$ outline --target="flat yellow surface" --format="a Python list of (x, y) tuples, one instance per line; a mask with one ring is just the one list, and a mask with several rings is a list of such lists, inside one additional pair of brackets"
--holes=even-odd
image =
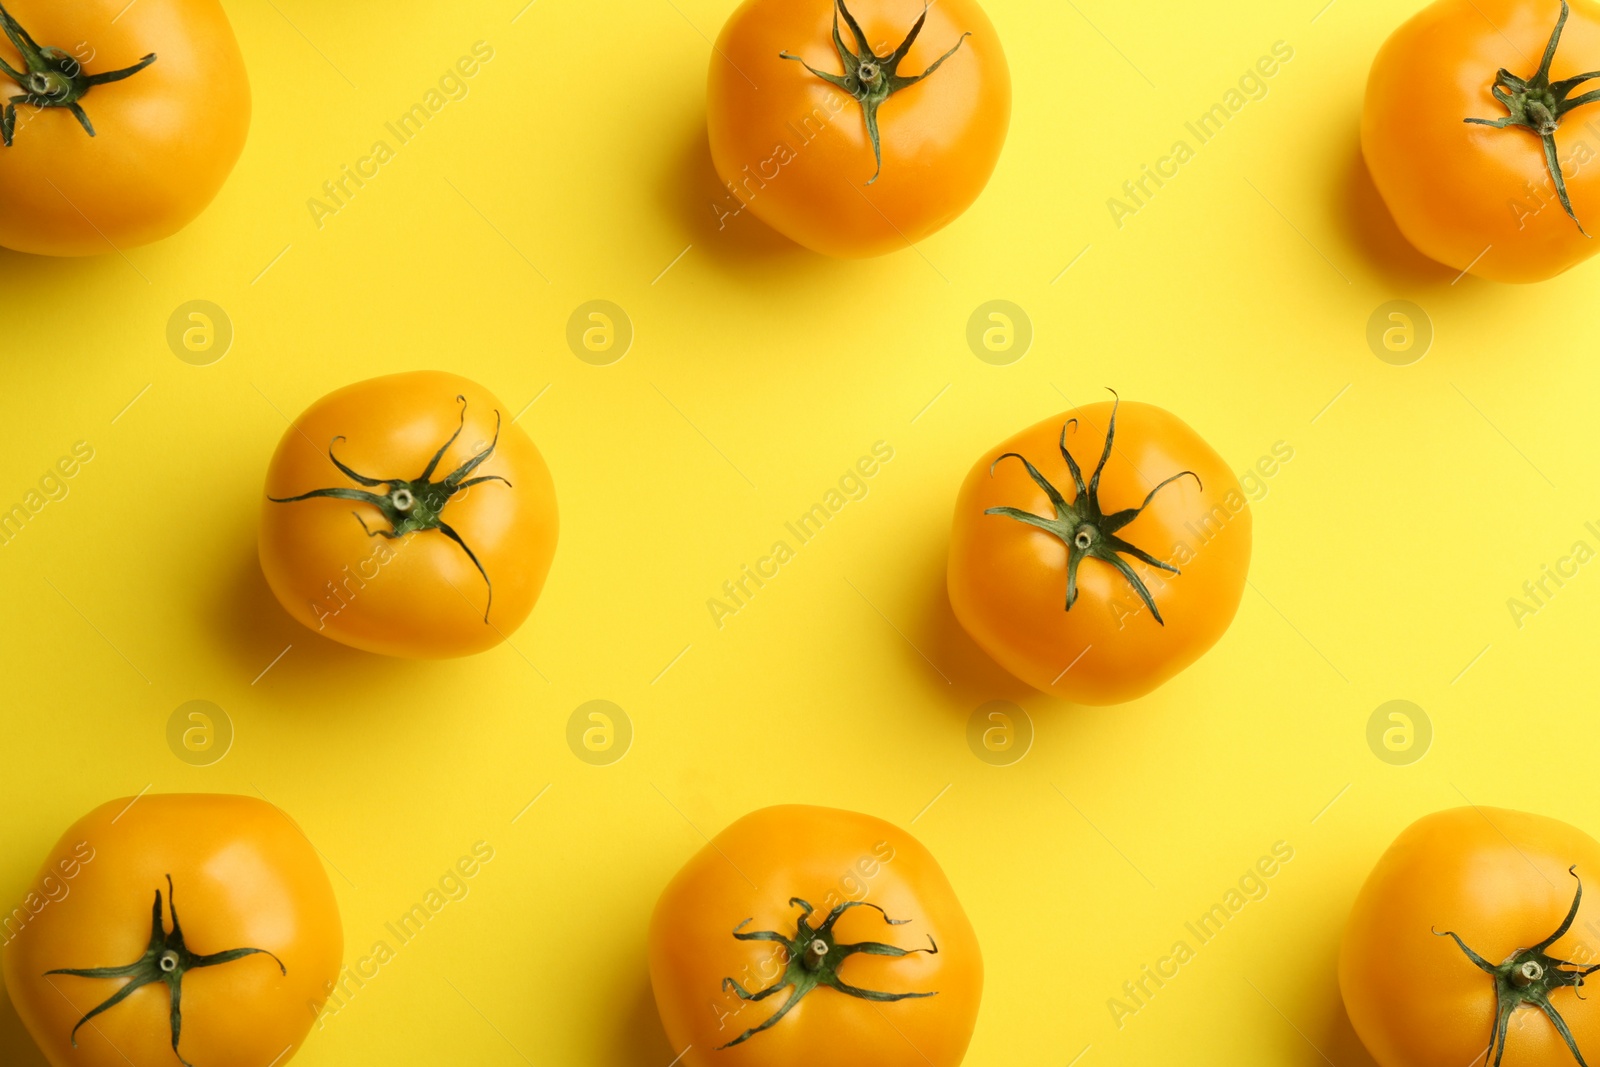
[[(20, 899), (50, 843), (91, 806), (142, 790), (259, 793), (294, 815), (330, 864), (353, 961), (479, 840), (496, 851), (473, 883), (308, 1042), (296, 1066), (570, 1063), (663, 1067), (674, 1057), (654, 1017), (642, 941), (657, 891), (706, 836), (757, 806), (795, 800), (864, 810), (910, 827), (943, 862), (982, 939), (988, 982), (969, 1065), (1033, 1064), (1366, 1063), (1340, 1006), (1333, 967), (1344, 914), (1363, 874), (1400, 828), (1425, 811), (1470, 802), (1527, 808), (1600, 829), (1591, 763), (1600, 563), (1584, 567), (1518, 627), (1506, 602), (1582, 541), (1600, 548), (1600, 476), (1595, 472), (1596, 264), (1535, 288), (1503, 288), (1430, 265), (1403, 245), (1364, 174), (1356, 131), (1369, 58), (1416, 0), (1234, 0), (1226, 5), (988, 0), (1016, 85), (1011, 137), (989, 188), (967, 215), (917, 248), (871, 262), (830, 262), (788, 245), (747, 215), (717, 230), (702, 97), (710, 46), (733, 0), (463, 0), (449, 4), (228, 0), (256, 93), (255, 123), (240, 165), (211, 208), (178, 237), (121, 255), (57, 262), (0, 253), (6, 384), (0, 392), (0, 505), (23, 502), (58, 458), (87, 441), (94, 458), (0, 550), (5, 710), (0, 899)], [(955, 487), (981, 451), (1024, 425), (1105, 396), (1104, 387), (1175, 410), (1243, 473), (1282, 441), (1294, 452), (1257, 491), (1251, 583), (1234, 626), (1214, 651), (1151, 697), (1119, 708), (1079, 709), (1034, 695), (988, 662), (953, 623), (942, 585)], [(562, 508), (562, 538), (543, 600), (509, 645), (462, 662), (390, 662), (318, 639), (279, 609), (257, 569), (254, 540), (263, 469), (289, 417), (334, 387), (381, 373), (429, 366), (479, 379), (516, 412), (550, 463)], [(894, 457), (741, 611), (715, 625), (706, 604), (881, 440)], [(308, 205), (481, 40), (494, 56), (341, 210), (316, 222)], [(180, 362), (165, 341), (168, 316), (194, 298), (222, 306), (237, 331), (231, 352), (209, 367)], [(1020, 305), (1035, 329), (1032, 350), (1008, 367), (980, 362), (964, 340), (969, 314), (994, 298)], [(620, 363), (593, 367), (567, 348), (567, 317), (591, 298), (622, 306), (636, 337)], [(997, 768), (968, 749), (969, 714), (996, 698), (1025, 708), (1037, 737), (1021, 762)], [(194, 768), (167, 747), (168, 717), (196, 698), (223, 708), (237, 735), (221, 762)], [(1420, 363), (1389, 366), (1367, 346), (1368, 318), (1393, 298), (1421, 305), (1436, 335)], [(568, 716), (596, 698), (624, 708), (635, 734), (625, 759), (594, 767), (568, 749)], [(1422, 707), (1435, 734), (1425, 759), (1396, 767), (1368, 749), (1368, 717), (1395, 698)], [(1206, 945), (1185, 931), (1280, 841), (1294, 856)], [(1203, 146), (1186, 129), (1281, 40), (1294, 56)], [(1120, 228), (1106, 203), (1183, 138), (1195, 154)], [(1195, 957), (1119, 1026), (1107, 1004), (1182, 939)], [(0, 1060), (36, 1067), (40, 1062), (9, 1007), (0, 1007)]]

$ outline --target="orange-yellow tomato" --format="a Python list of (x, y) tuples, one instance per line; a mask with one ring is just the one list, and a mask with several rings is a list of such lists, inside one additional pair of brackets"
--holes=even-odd
[[(110, 253), (170, 236), (195, 218), (215, 196), (240, 155), (249, 126), (251, 101), (243, 60), (226, 15), (217, 0), (77, 0), (68, 5), (44, 0), (9, 0), (4, 6), (38, 49), (44, 63), (34, 63), (16, 46), (0, 42), (0, 55), (16, 74), (46, 93), (34, 99), (71, 100), (95, 130), (92, 137), (71, 107), (15, 103), (12, 145), (0, 148), (0, 245), (23, 252), (63, 256)], [(22, 95), (22, 89), (0, 70), (0, 99)], [(95, 81), (99, 77), (134, 67), (153, 53), (151, 63), (119, 80)]]
[(429, 658), (457, 656), (483, 651), (501, 642), (525, 620), (541, 592), (555, 549), (558, 525), (553, 483), (540, 452), (495, 397), (481, 386), (453, 374), (429, 371), (390, 375), (350, 385), (316, 401), (285, 433), (269, 466), (259, 534), (259, 554), (265, 578), (285, 609), (307, 627), (346, 644), (387, 655)]
[[(1361, 145), (1371, 176), (1401, 231), (1422, 253), (1453, 268), (1497, 281), (1532, 282), (1555, 276), (1600, 250), (1563, 208), (1539, 132), (1517, 124), (1498, 129), (1466, 119), (1501, 120), (1512, 113), (1495, 95), (1497, 72), (1504, 69), (1521, 83), (1535, 78), (1559, 19), (1566, 19), (1545, 78), (1553, 83), (1600, 68), (1600, 6), (1590, 0), (1571, 0), (1569, 17), (1561, 0), (1438, 0), (1405, 22), (1381, 47), (1369, 75), (1361, 124)], [(1524, 92), (1511, 83), (1499, 87), (1536, 126), (1549, 126), (1574, 214), (1592, 232), (1600, 232), (1600, 109), (1585, 103), (1564, 114), (1557, 96), (1570, 104), (1600, 84), (1588, 81), (1549, 96), (1550, 85), (1533, 84), (1523, 107)]]
[[(708, 133), (714, 165), (730, 193), (719, 213), (723, 225), (745, 208), (789, 238), (816, 251), (840, 257), (865, 257), (902, 249), (948, 224), (974, 201), (990, 177), (1004, 141), (1010, 115), (1010, 79), (995, 28), (974, 0), (946, 0), (927, 8), (921, 0), (856, 0), (848, 6), (829, 0), (746, 0), (727, 21), (713, 50), (708, 82)], [(924, 14), (927, 20), (907, 52), (896, 61), (894, 53)], [(882, 162), (876, 160), (866, 114), (876, 114)], [(925, 79), (903, 86), (896, 79), (916, 79), (954, 48)], [(868, 45), (864, 47), (845, 17), (854, 17)], [(845, 87), (820, 75), (849, 79)]]
[(1579, 972), (1600, 962), (1593, 938), (1600, 911), (1593, 889), (1600, 884), (1600, 843), (1571, 825), (1543, 816), (1499, 809), (1463, 807), (1427, 815), (1404, 830), (1380, 859), (1359, 893), (1346, 926), (1339, 957), (1339, 985), (1352, 1026), (1380, 1067), (1447, 1067), (1502, 1062), (1509, 1067), (1573, 1067), (1579, 1059), (1537, 1002), (1542, 998), (1570, 1030), (1576, 1049), (1591, 1063), (1600, 1055), (1600, 1008), (1575, 985)]
[[(146, 795), (103, 804), (69, 828), (51, 852), (22, 903), (7, 916), (2, 970), (10, 1000), (51, 1067), (183, 1067), (260, 1067), (287, 1062), (305, 1038), (340, 966), (343, 938), (336, 901), (318, 856), (299, 828), (280, 810), (253, 797), (214, 795)], [(83, 1024), (83, 1017), (132, 987), (132, 991)], [(115, 975), (74, 973), (113, 968)]]
[(739, 819), (693, 856), (664, 889), (649, 927), (649, 968), (658, 1011), (670, 1042), (686, 1067), (953, 1067), (965, 1054), (981, 999), (982, 966), (977, 939), (945, 875), (925, 848), (909, 834), (878, 818), (836, 809), (791, 805), (762, 809)]
[[(983, 455), (970, 472), (957, 499), (947, 576), (950, 601), (957, 619), (980, 646), (1013, 674), (1041, 690), (1080, 704), (1122, 703), (1149, 692), (1190, 664), (1222, 636), (1236, 612), (1246, 580), (1251, 546), (1251, 515), (1237, 479), (1209, 445), (1173, 414), (1147, 404), (1091, 404), (1032, 426)], [(1069, 453), (1079, 469), (1079, 484), (1067, 459)]]

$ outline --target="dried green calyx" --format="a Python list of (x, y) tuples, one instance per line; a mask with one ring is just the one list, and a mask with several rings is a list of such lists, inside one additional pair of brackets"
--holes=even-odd
[(1066, 610), (1070, 611), (1078, 596), (1077, 575), (1083, 558), (1094, 558), (1115, 567), (1132, 586), (1160, 626), (1165, 623), (1145, 584), (1122, 556), (1127, 554), (1150, 566), (1177, 575), (1180, 569), (1160, 560), (1116, 535), (1142, 513), (1162, 488), (1184, 477), (1191, 477), (1204, 489), (1198, 474), (1187, 470), (1171, 475), (1151, 489), (1140, 506), (1105, 514), (1099, 499), (1099, 479), (1113, 448), (1118, 400), (1114, 403), (1102, 454), (1086, 486), (1079, 467), (1065, 444), (1067, 429), (1076, 427), (1078, 419), (1070, 419), (1063, 425), (1059, 447), (1074, 480), (1077, 494), (1071, 503), (1020, 453), (1006, 453), (995, 460), (990, 473), (1005, 458), (1020, 459), (1033, 481), (1048, 495), (1056, 514), (1050, 518), (1007, 506), (986, 509), (985, 514), (1003, 515), (1052, 534), (1063, 542), (1068, 552)]
[(784, 946), (787, 958), (786, 971), (772, 984), (752, 994), (731, 977), (724, 978), (723, 987), (746, 1001), (761, 1001), (787, 988), (794, 990), (782, 1006), (762, 1023), (746, 1030), (720, 1049), (737, 1045), (778, 1023), (801, 999), (819, 987), (826, 987), (856, 998), (878, 1002), (887, 1002), (936, 996), (936, 991), (893, 993), (858, 988), (843, 982), (837, 973), (845, 959), (859, 953), (882, 956), (901, 957), (917, 953), (938, 954), (937, 945), (929, 935), (929, 948), (904, 949), (877, 942), (846, 944), (835, 941), (833, 926), (845, 912), (856, 907), (869, 907), (879, 912), (887, 924), (898, 926), (911, 921), (892, 919), (877, 905), (859, 901), (840, 903), (814, 930), (809, 923), (814, 907), (801, 898), (791, 898), (788, 904), (801, 908), (793, 938), (774, 931), (743, 932), (752, 919), (743, 920), (733, 931), (734, 938), (745, 941), (770, 941)]
[(1600, 99), (1600, 90), (1592, 90), (1574, 97), (1570, 95), (1581, 83), (1600, 77), (1600, 71), (1593, 71), (1555, 82), (1549, 80), (1549, 71), (1570, 9), (1566, 0), (1562, 0), (1560, 14), (1537, 71), (1527, 79), (1519, 78), (1503, 68), (1498, 71), (1491, 92), (1507, 108), (1508, 114), (1500, 119), (1466, 118), (1464, 122), (1498, 128), (1519, 127), (1534, 133), (1542, 143), (1547, 167), (1556, 189), (1560, 203), (1584, 235), (1589, 236), (1577, 218), (1571, 205), (1560, 164), (1554, 135), (1563, 117), (1575, 108)]
[[(926, 20), (927, 6), (902, 43), (892, 53), (876, 55), (860, 25), (842, 0), (835, 0), (836, 7), (833, 22), (833, 40), (845, 73), (841, 75), (831, 74), (814, 68), (801, 57), (787, 52), (780, 52), (781, 58), (800, 62), (813, 74), (845, 91), (861, 105), (878, 168), (866, 184), (874, 184), (882, 170), (881, 140), (878, 123), (878, 109), (891, 95), (928, 77), (956, 52), (970, 32), (962, 34), (955, 44), (919, 75), (908, 77), (898, 74), (899, 65), (920, 33)], [(856, 42), (858, 51), (852, 51), (845, 43), (839, 31), (839, 15), (842, 14)]]
[(24, 70), (17, 70), (0, 57), (0, 74), (14, 82), (23, 92), (13, 95), (0, 113), (0, 137), (7, 148), (13, 144), (16, 121), (16, 105), (20, 103), (36, 108), (67, 108), (91, 137), (95, 135), (94, 127), (79, 101), (95, 86), (126, 79), (153, 63), (157, 57), (154, 53), (147, 54), (134, 65), (114, 71), (88, 74), (76, 58), (58, 47), (40, 46), (0, 3), (0, 27), (22, 55)]
[[(343, 435), (333, 438), (328, 447), (328, 458), (340, 472), (367, 489), (336, 487), (318, 489), (287, 498), (267, 498), (276, 503), (296, 502), (316, 498), (335, 498), (363, 502), (376, 507), (390, 525), (390, 529), (371, 529), (358, 513), (352, 512), (368, 536), (395, 540), (420, 531), (436, 530), (452, 540), (459, 546), (484, 578), (488, 591), (484, 620), (487, 625), (493, 594), (492, 583), (484, 567), (459, 533), (441, 518), (445, 507), (457, 492), (486, 482), (497, 481), (511, 487), (509, 480), (499, 475), (468, 477), (494, 453), (500, 429), (500, 412), (495, 410), (496, 427), (494, 438), (486, 448), (471, 457), (439, 481), (432, 481), (432, 476), (445, 454), (463, 430), (466, 406), (465, 396), (455, 398), (461, 405), (458, 428), (435, 454), (420, 475), (415, 479), (373, 478), (360, 474), (339, 460), (332, 452), (332, 443), (344, 440)], [(368, 489), (383, 486), (384, 493), (374, 493)]]
[(53, 969), (44, 974), (101, 979), (128, 978), (128, 982), (109, 998), (83, 1015), (72, 1029), (70, 1039), (75, 1049), (77, 1031), (92, 1019), (116, 1006), (139, 989), (158, 981), (165, 983), (169, 992), (171, 1045), (175, 1056), (184, 1067), (194, 1067), (179, 1052), (182, 1020), (181, 989), (183, 977), (188, 971), (229, 963), (247, 956), (259, 954), (271, 958), (286, 976), (287, 969), (275, 954), (260, 948), (238, 948), (205, 955), (195, 954), (187, 948), (176, 911), (171, 875), (167, 875), (168, 892), (167, 905), (170, 913), (171, 931), (166, 930), (163, 923), (161, 891), (157, 888), (152, 912), (152, 930), (148, 947), (139, 959), (125, 966), (76, 969)]
[(1542, 1012), (1553, 1025), (1580, 1067), (1587, 1067), (1570, 1029), (1552, 1002), (1551, 995), (1559, 989), (1571, 987), (1578, 996), (1586, 977), (1600, 969), (1600, 964), (1584, 968), (1577, 964), (1550, 956), (1545, 952), (1571, 928), (1578, 911), (1582, 896), (1582, 885), (1573, 866), (1568, 869), (1578, 883), (1568, 914), (1554, 932), (1534, 946), (1519, 950), (1499, 965), (1491, 964), (1472, 949), (1454, 932), (1433, 930), (1436, 936), (1450, 936), (1473, 963), (1493, 978), (1496, 995), (1495, 1021), (1489, 1045), (1483, 1057), (1485, 1065), (1493, 1053), (1492, 1067), (1499, 1067), (1505, 1052), (1510, 1018), (1520, 1007), (1530, 1006)]

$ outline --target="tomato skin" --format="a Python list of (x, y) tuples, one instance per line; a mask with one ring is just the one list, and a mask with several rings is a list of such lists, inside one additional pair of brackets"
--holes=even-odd
[[(688, 1048), (681, 1063), (693, 1067), (955, 1067), (964, 1056), (981, 1000), (982, 964), (977, 939), (943, 872), (925, 848), (905, 831), (871, 816), (821, 807), (789, 805), (756, 810), (728, 826), (686, 863), (660, 895), (648, 934), (651, 981), (663, 1026), (674, 1049)], [(735, 1046), (718, 1049), (777, 1010), (789, 992), (749, 1005), (721, 987), (724, 977), (734, 977), (752, 993), (770, 983), (775, 944), (735, 940), (733, 928), (749, 917), (748, 929), (795, 933), (798, 910), (787, 902), (794, 895), (816, 906), (813, 925), (844, 899), (868, 900), (907, 924), (889, 927), (870, 907), (847, 911), (836, 927), (843, 942), (880, 941), (907, 948), (925, 947), (931, 934), (940, 952), (890, 958), (857, 954), (841, 967), (841, 979), (858, 987), (895, 992), (937, 990), (937, 996), (876, 1004), (821, 987), (811, 992), (773, 1027)]]
[[(1600, 843), (1573, 826), (1546, 817), (1504, 809), (1463, 807), (1429, 814), (1405, 829), (1379, 860), (1358, 895), (1344, 932), (1339, 959), (1339, 984), (1350, 1022), (1380, 1067), (1455, 1067), (1481, 1060), (1494, 1027), (1494, 979), (1476, 967), (1452, 940), (1432, 932), (1452, 930), (1491, 964), (1499, 964), (1517, 950), (1535, 945), (1557, 929), (1571, 905), (1577, 883), (1567, 869), (1573, 865), (1584, 882), (1584, 900), (1572, 929), (1549, 949), (1550, 954), (1588, 966), (1600, 961), (1593, 925), (1600, 917), (1592, 890), (1600, 881)], [(1505, 1063), (1525, 1067), (1567, 1067), (1575, 1061), (1556, 1031), (1536, 1010), (1524, 1007), (1512, 1017)], [(1600, 1046), (1600, 1008), (1560, 989), (1551, 998), (1589, 1059)]]
[[(970, 206), (985, 186), (999, 157), (1009, 123), (1011, 90), (1005, 57), (991, 22), (974, 0), (945, 0), (927, 9), (927, 23), (898, 70), (903, 77), (920, 74), (965, 33), (971, 32), (957, 52), (924, 81), (893, 94), (879, 109), (883, 166), (877, 182), (866, 184), (876, 168), (861, 106), (851, 96), (778, 53), (798, 54), (819, 70), (836, 74), (844, 70), (832, 40), (833, 0), (746, 0), (726, 22), (713, 51), (708, 80), (708, 133), (715, 170), (730, 189), (728, 210), (737, 212), (741, 203), (768, 225), (814, 251), (837, 257), (868, 257), (902, 249), (945, 226)], [(898, 46), (924, 9), (922, 0), (856, 0), (850, 8), (879, 55)], [(842, 19), (839, 32), (853, 51), (857, 46)]]
[[(87, 0), (62, 5), (45, 0), (13, 0), (6, 8), (40, 45), (59, 47), (79, 57), (90, 74), (128, 67), (154, 51), (156, 62), (122, 81), (95, 86), (80, 101), (97, 131), (91, 138), (66, 108), (37, 109), (18, 103), (15, 144), (0, 149), (0, 246), (35, 254), (60, 256), (103, 255), (170, 236), (195, 218), (216, 195), (241, 153), (249, 126), (251, 101), (242, 55), (222, 6), (215, 0)], [(8, 62), (20, 69), (18, 52), (1, 40)], [(0, 96), (18, 92), (11, 82), (0, 76)]]
[(996, 463), (1008, 451), (1023, 454), (1072, 503), (1075, 484), (1058, 448), (1062, 427), (1072, 417), (1079, 424), (1065, 439), (1087, 483), (1103, 448), (1112, 402), (1084, 406), (1034, 425), (985, 453), (970, 471), (957, 497), (947, 574), (950, 604), (965, 630), (999, 664), (1037, 689), (1083, 705), (1125, 703), (1153, 690), (1194, 661), (1226, 632), (1242, 597), (1251, 549), (1251, 514), (1237, 478), (1210, 446), (1172, 413), (1150, 405), (1124, 401), (1116, 411), (1115, 446), (1100, 479), (1099, 499), (1105, 512), (1138, 507), (1157, 482), (1187, 469), (1198, 475), (1204, 490), (1187, 477), (1166, 486), (1118, 536), (1161, 560), (1178, 564), (1181, 574), (1171, 575), (1124, 556), (1148, 588), (1165, 622), (1158, 625), (1127, 580), (1106, 562), (1086, 557), (1079, 568), (1077, 602), (1065, 611), (1068, 552), (1062, 540), (1003, 515), (984, 514), (989, 507), (1012, 506), (1047, 518), (1055, 514), (1049, 499), (1015, 458)]
[[(1372, 177), (1400, 230), (1422, 253), (1457, 270), (1501, 282), (1533, 282), (1556, 276), (1600, 250), (1600, 244), (1584, 236), (1558, 202), (1539, 138), (1524, 128), (1495, 129), (1462, 121), (1468, 117), (1498, 119), (1508, 111), (1491, 93), (1497, 69), (1505, 68), (1520, 77), (1532, 76), (1559, 17), (1560, 0), (1438, 0), (1407, 21), (1381, 46), (1368, 78), (1361, 128), (1361, 147)], [(1587, 104), (1564, 117), (1554, 135), (1573, 209), (1591, 233), (1600, 226), (1600, 109)], [(1590, 0), (1570, 0), (1570, 12), (1549, 74), (1554, 80), (1600, 68), (1600, 6)]]
[(510, 418), (514, 414), (479, 384), (453, 374), (423, 370), (353, 383), (316, 401), (283, 436), (267, 471), (265, 496), (280, 499), (327, 487), (361, 488), (337, 470), (326, 455), (330, 440), (337, 458), (365, 476), (415, 479), (457, 428), (461, 410), (456, 396), (466, 397), (465, 427), (434, 473), (435, 481), (488, 445), (495, 435), (495, 412), (501, 415), (498, 445), (474, 476), (500, 475), (513, 484), (491, 482), (456, 493), (441, 514), (473, 550), (493, 584), (492, 606), (485, 580), (460, 546), (438, 530), (422, 530), (396, 542), (369, 536), (351, 512), (359, 513), (371, 530), (390, 529), (378, 508), (362, 502), (325, 498), (283, 503), (263, 501), (258, 542), (263, 573), (284, 609), (309, 628), (348, 645), (384, 655), (429, 658), (461, 656), (492, 648), (524, 622), (539, 597), (553, 557), (559, 529), (551, 473), (533, 442)]
[(171, 1046), (168, 989), (160, 982), (143, 987), (78, 1031), (75, 1051), (68, 1037), (81, 1015), (116, 992), (126, 980), (43, 975), (47, 969), (121, 966), (140, 958), (150, 941), (153, 894), (161, 889), (165, 914), (166, 875), (172, 876), (178, 914), (189, 949), (201, 955), (239, 947), (265, 948), (283, 961), (287, 974), (263, 955), (187, 972), (182, 980), (182, 1053), (201, 1067), (251, 1067), (287, 1061), (305, 1038), (340, 966), (343, 938), (337, 903), (317, 854), (298, 827), (281, 810), (250, 796), (171, 794), (124, 798), (100, 806), (69, 828), (48, 856), (31, 890), (47, 902), (15, 934), (8, 926), (3, 958), (5, 985), (17, 1012), (52, 1067), (178, 1067)]

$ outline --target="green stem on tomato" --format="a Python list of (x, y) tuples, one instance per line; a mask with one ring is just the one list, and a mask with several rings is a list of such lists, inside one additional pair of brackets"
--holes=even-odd
[[(907, 78), (898, 74), (899, 65), (922, 30), (927, 14), (927, 6), (898, 48), (885, 55), (875, 54), (861, 27), (842, 0), (834, 0), (833, 41), (845, 71), (843, 75), (830, 74), (813, 67), (801, 57), (785, 51), (779, 53), (781, 58), (799, 62), (813, 74), (848, 93), (861, 105), (877, 168), (866, 184), (873, 184), (881, 174), (882, 166), (881, 140), (878, 121), (878, 109), (891, 95), (928, 77), (956, 52), (970, 32), (962, 34), (955, 44), (919, 75)], [(845, 43), (839, 31), (839, 15), (842, 14), (857, 44), (858, 51), (852, 51)]]
[(1519, 78), (1503, 68), (1497, 72), (1491, 92), (1507, 109), (1508, 115), (1497, 119), (1467, 117), (1464, 122), (1497, 128), (1518, 127), (1534, 133), (1541, 141), (1547, 167), (1562, 206), (1584, 236), (1589, 236), (1573, 210), (1560, 165), (1554, 134), (1565, 114), (1578, 107), (1600, 99), (1600, 90), (1592, 90), (1573, 97), (1569, 94), (1582, 83), (1600, 76), (1600, 71), (1593, 71), (1555, 82), (1549, 80), (1549, 71), (1570, 11), (1566, 0), (1562, 0), (1560, 14), (1537, 71), (1527, 79)]
[(0, 115), (0, 139), (7, 148), (13, 144), (16, 120), (16, 105), (20, 103), (36, 108), (67, 108), (90, 137), (96, 136), (94, 126), (79, 101), (95, 86), (126, 79), (156, 61), (156, 53), (150, 53), (131, 66), (112, 71), (88, 74), (77, 59), (62, 49), (51, 46), (40, 46), (0, 3), (0, 27), (22, 55), (24, 70), (15, 69), (4, 59), (0, 57), (0, 74), (12, 81), (23, 91), (10, 97)]

